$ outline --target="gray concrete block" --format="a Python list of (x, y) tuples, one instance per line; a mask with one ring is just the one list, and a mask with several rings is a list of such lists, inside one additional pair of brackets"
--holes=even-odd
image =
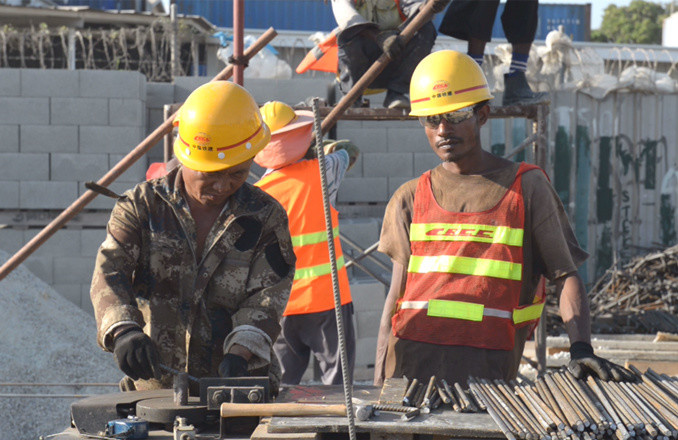
[(97, 126), (80, 126), (80, 153), (93, 153), (126, 154), (138, 145), (144, 139), (143, 132), (143, 127), (112, 127), (95, 125)]
[(364, 155), (360, 154), (355, 164), (346, 172), (345, 177), (350, 177), (359, 178), (363, 177), (363, 156)]
[(108, 98), (128, 98), (141, 99), (145, 100), (146, 90), (146, 80), (144, 75), (136, 71), (87, 70), (79, 70), (80, 90), (80, 96), (85, 97)]
[(78, 307), (81, 307), (81, 288), (80, 284), (74, 283), (56, 283), (52, 284), (52, 288), (68, 300)]
[(333, 82), (326, 79), (315, 79), (309, 78), (301, 80), (297, 79), (256, 79), (252, 78), (245, 81), (245, 87), (252, 95), (257, 102), (261, 104), (271, 100), (277, 100), (282, 101), (291, 105), (295, 105), (304, 100), (310, 97), (314, 97), (327, 98), (328, 90), (328, 85)]
[(50, 106), (51, 124), (58, 125), (108, 125), (109, 121), (109, 116), (108, 99), (100, 98), (74, 98), (70, 97), (64, 98), (52, 98)]
[(145, 119), (146, 107), (144, 101), (138, 99), (112, 98), (109, 101), (109, 125), (116, 126), (146, 126)]
[(365, 153), (363, 156), (363, 172), (366, 177), (378, 177), (413, 176), (413, 158), (411, 153)]
[(107, 232), (105, 228), (99, 229), (85, 229), (81, 230), (81, 247), (80, 254), (84, 257), (89, 257), (93, 258), (97, 255), (99, 247), (106, 238)]
[(376, 177), (374, 178), (345, 178), (338, 192), (338, 202), (344, 203), (351, 202), (379, 202), (385, 200), (388, 192), (386, 177)]
[(24, 230), (20, 229), (8, 228), (0, 228), (0, 249), (12, 255), (18, 251), (24, 244)]
[[(31, 258), (39, 256), (48, 257), (52, 258), (57, 257), (79, 255), (80, 251), (80, 231), (73, 229), (61, 229), (56, 232), (34, 251)], [(26, 243), (35, 237), (41, 231), (34, 229), (24, 230), (24, 242)]]
[(377, 341), (377, 337), (368, 337), (364, 338), (361, 338), (356, 341), (356, 360), (355, 362), (356, 366), (365, 366), (374, 365), (375, 361), (376, 353)]
[(351, 294), (355, 310), (366, 311), (371, 311), (382, 312), (384, 303), (386, 296), (386, 287), (382, 284), (376, 281), (360, 281), (358, 282), (352, 282), (350, 286), (351, 290)]
[[(146, 117), (146, 135), (150, 134), (164, 122), (163, 111), (162, 109), (151, 108), (147, 108)], [(159, 144), (162, 145), (161, 141)]]
[(54, 258), (51, 256), (45, 256), (37, 257), (31, 256), (23, 263), (29, 271), (46, 283), (51, 285), (53, 282), (53, 264)]
[(357, 324), (356, 330), (357, 338), (360, 339), (368, 337), (377, 337), (378, 335), (379, 328), (382, 312), (380, 311), (360, 310), (355, 313)]
[(21, 125), (20, 131), (21, 141), (20, 149), (22, 153), (31, 152), (35, 152), (54, 153), (58, 152), (63, 153), (74, 153), (78, 151), (78, 127), (75, 125)]
[(384, 152), (388, 151), (388, 142), (386, 129), (382, 127), (372, 126), (358, 128), (337, 128), (337, 138), (342, 139), (350, 139), (361, 151), (361, 153), (369, 153)]
[(92, 316), (94, 316), (93, 306), (90, 295), (90, 284), (81, 284), (81, 309), (88, 313)]
[(0, 71), (0, 96), (5, 97), (20, 96), (21, 88), (21, 69), (7, 68), (2, 68)]
[(33, 97), (65, 97), (78, 96), (79, 92), (79, 76), (78, 71), (59, 69), (51, 69), (47, 70), (37, 69), (21, 69), (21, 95)]
[[(106, 196), (101, 195), (97, 195), (87, 206), (88, 209), (98, 209), (109, 210), (114, 207), (116, 200)], [(134, 184), (127, 182), (114, 182), (107, 187), (118, 194), (123, 194), (127, 190), (133, 187)], [(86, 192), (87, 188), (84, 186), (84, 182), (78, 182), (78, 197)]]
[(163, 106), (166, 104), (170, 104), (174, 103), (174, 92), (175, 86), (171, 83), (148, 82), (146, 85), (146, 106), (149, 108), (159, 109), (162, 111)]
[(34, 98), (12, 97), (3, 97), (0, 107), (0, 124), (42, 124), (46, 125), (50, 123), (50, 105), (49, 98)]
[[(336, 125), (338, 135), (344, 130), (351, 130), (362, 129), (364, 125), (363, 121), (357, 120), (339, 120)], [(365, 123), (369, 123), (366, 120)]]
[[(209, 79), (204, 77), (189, 77), (186, 76), (182, 77), (178, 77), (174, 78), (174, 95), (173, 99), (171, 103), (183, 103), (186, 99), (195, 89), (209, 81)], [(249, 91), (249, 87), (247, 84), (246, 87)]]
[(412, 128), (391, 128), (387, 129), (387, 133), (388, 151), (394, 153), (418, 153), (431, 151), (423, 127), (419, 126)]
[(71, 256), (67, 257), (54, 258), (54, 283), (59, 283), (64, 284), (68, 283), (87, 284), (91, 283), (91, 279), (93, 272), (95, 263), (95, 259), (90, 257)]
[(11, 125), (0, 125), (0, 139), (3, 139), (0, 143), (0, 152), (19, 152), (19, 128), (20, 126), (16, 124)]
[(428, 170), (432, 169), (441, 164), (441, 160), (433, 151), (429, 151), (425, 153), (414, 153), (414, 176), (419, 176)]
[(45, 153), (0, 153), (0, 178), (9, 181), (19, 181), (28, 180), (45, 181), (49, 179), (49, 155)]
[[(116, 179), (116, 182), (129, 182), (135, 184), (144, 181), (149, 164), (148, 157), (144, 156), (131, 165), (125, 172)], [(124, 155), (110, 154), (108, 160), (108, 169), (112, 169), (116, 165), (125, 157)]]
[(96, 181), (108, 171), (108, 154), (84, 154), (62, 153), (55, 153), (51, 155), (51, 181), (87, 181), (92, 180)]
[(0, 181), (0, 209), (15, 209), (19, 207), (19, 181)]
[[(349, 219), (340, 219), (340, 232), (342, 237), (347, 239), (364, 249), (370, 246), (379, 240), (380, 226), (379, 222), (375, 219), (371, 218), (354, 218)], [(345, 242), (342, 243), (342, 248), (346, 250), (354, 249), (354, 247)]]
[(20, 208), (27, 209), (63, 209), (67, 207), (77, 199), (77, 182), (61, 182), (39, 181), (22, 181), (20, 184)]

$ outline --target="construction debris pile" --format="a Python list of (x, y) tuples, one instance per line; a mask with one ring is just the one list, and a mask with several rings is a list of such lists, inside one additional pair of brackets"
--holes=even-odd
[(448, 405), (457, 412), (488, 412), (509, 440), (576, 440), (611, 439), (626, 440), (630, 438), (666, 440), (678, 438), (678, 378), (656, 373), (650, 368), (644, 373), (631, 366), (637, 380), (633, 382), (607, 382), (591, 377), (586, 380), (578, 380), (566, 369), (550, 372), (533, 382), (524, 379), (520, 382), (469, 378), (469, 388), (464, 391), (457, 382), (451, 386), (443, 380), (436, 382), (433, 376), (426, 386), (413, 378), (403, 399), (403, 406), (413, 406), (402, 416), (411, 418), (422, 412), (428, 412), (444, 405)]
[[(592, 319), (592, 334), (620, 334), (665, 332), (678, 334), (678, 245), (664, 250), (636, 257), (620, 268), (610, 268), (594, 285), (589, 291)], [(557, 297), (549, 294), (549, 303), (546, 308), (549, 334), (554, 335), (565, 333), (562, 322), (558, 316)]]
[[(0, 439), (33, 440), (68, 428), (70, 403), (85, 395), (117, 392), (117, 382), (122, 376), (111, 354), (103, 352), (96, 344), (96, 326), (93, 316), (80, 309), (21, 265), (0, 282), (0, 389), (0, 414), (5, 415), (0, 420)], [(9, 255), (0, 249), (0, 263), (4, 263)]]

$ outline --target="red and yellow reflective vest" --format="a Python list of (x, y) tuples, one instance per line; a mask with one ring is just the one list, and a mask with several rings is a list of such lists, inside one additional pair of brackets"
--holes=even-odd
[[(334, 302), (327, 234), (325, 226), (324, 212), (318, 159), (301, 161), (272, 172), (264, 177), (255, 184), (280, 202), (287, 212), (289, 220), (289, 227), (295, 254), (297, 258), (295, 276), (284, 316), (321, 312), (334, 309)], [(330, 206), (341, 301), (342, 306), (351, 302), (349, 283), (339, 237), (338, 212)]]
[(421, 176), (415, 193), (413, 218), (410, 231), (411, 251), (405, 293), (399, 301), (392, 322), (393, 334), (400, 338), (442, 345), (459, 345), (490, 349), (511, 350), (514, 346), (516, 328), (537, 323), (544, 305), (543, 282), (533, 304), (519, 305), (522, 282), (524, 220), (525, 216), (521, 182), (523, 173), (539, 167), (522, 163), (511, 186), (496, 206), (487, 211), (463, 213), (445, 211), (436, 203), (431, 188), (430, 171)]

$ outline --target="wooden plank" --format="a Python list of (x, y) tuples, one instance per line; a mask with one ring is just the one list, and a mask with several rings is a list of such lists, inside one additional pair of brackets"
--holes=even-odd
[(387, 378), (384, 382), (379, 399), (379, 404), (402, 404), (402, 400), (406, 390), (407, 384), (407, 380), (404, 378)]

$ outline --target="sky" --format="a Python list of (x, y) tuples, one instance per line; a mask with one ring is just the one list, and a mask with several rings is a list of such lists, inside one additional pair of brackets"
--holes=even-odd
[[(602, 21), (604, 11), (607, 6), (613, 4), (619, 7), (629, 6), (631, 0), (540, 0), (541, 2), (546, 3), (584, 4), (589, 2), (591, 5), (591, 29), (599, 29)], [(657, 1), (653, 0), (648, 0), (665, 6), (670, 0)]]

